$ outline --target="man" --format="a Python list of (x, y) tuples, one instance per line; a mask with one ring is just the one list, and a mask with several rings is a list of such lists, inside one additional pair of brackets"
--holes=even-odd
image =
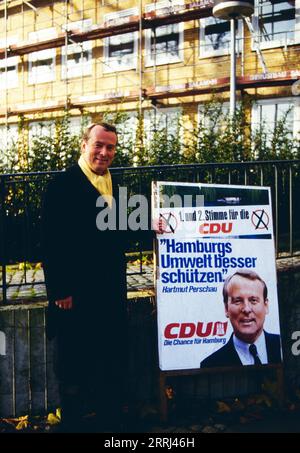
[(51, 181), (45, 195), (42, 218), (44, 250), (44, 267), (49, 304), (47, 316), (47, 333), (49, 338), (57, 337), (57, 373), (60, 385), (62, 412), (62, 419), (69, 430), (81, 430), (80, 420), (84, 413), (96, 411), (99, 424), (97, 429), (120, 430), (122, 397), (127, 387), (126, 269), (123, 238), (121, 232), (111, 229), (100, 231), (96, 225), (96, 218), (99, 211), (96, 202), (102, 195), (105, 209), (112, 206), (112, 197), (114, 193), (109, 167), (114, 160), (117, 143), (117, 135), (115, 127), (106, 123), (97, 123), (89, 126), (84, 133), (81, 148), (81, 155), (78, 163)]
[(245, 271), (241, 270), (228, 277), (224, 282), (223, 295), (226, 317), (229, 318), (233, 328), (233, 332), (227, 344), (205, 359), (200, 364), (201, 368), (242, 365), (255, 365), (281, 362), (281, 355), (280, 336), (275, 334), (268, 333), (263, 329), (265, 318), (269, 310), (268, 292), (266, 284), (258, 274), (253, 271)]

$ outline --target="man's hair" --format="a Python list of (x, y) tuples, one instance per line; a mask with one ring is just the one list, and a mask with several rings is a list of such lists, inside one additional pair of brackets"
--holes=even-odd
[(95, 126), (101, 126), (104, 130), (115, 133), (118, 138), (117, 131), (115, 125), (109, 123), (103, 122), (95, 122), (97, 123), (92, 123), (86, 127), (82, 137), (82, 141), (86, 142), (89, 140), (91, 131)]
[(223, 300), (225, 305), (227, 306), (228, 302), (228, 287), (233, 277), (238, 276), (254, 281), (255, 280), (259, 280), (263, 285), (263, 293), (264, 301), (266, 300), (268, 295), (268, 291), (267, 286), (265, 282), (256, 272), (252, 271), (244, 270), (240, 270), (231, 275), (231, 276), (227, 277), (224, 283), (223, 290)]

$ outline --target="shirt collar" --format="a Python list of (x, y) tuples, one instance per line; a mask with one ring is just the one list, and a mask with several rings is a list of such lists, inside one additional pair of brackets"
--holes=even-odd
[(267, 363), (266, 341), (264, 331), (263, 331), (254, 343), (247, 343), (243, 341), (238, 338), (233, 333), (233, 340), (234, 346), (243, 364), (249, 364), (253, 363), (253, 358), (249, 352), (249, 348), (250, 344), (255, 344), (257, 349), (258, 355), (263, 363)]

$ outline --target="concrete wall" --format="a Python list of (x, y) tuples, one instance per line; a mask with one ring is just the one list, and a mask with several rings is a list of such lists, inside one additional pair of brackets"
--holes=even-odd
[(2, 341), (0, 347), (0, 417), (17, 416), (30, 413), (38, 415), (45, 412), (50, 408), (58, 405), (58, 396), (57, 385), (53, 370), (53, 344), (46, 341), (45, 330), (45, 304), (37, 303), (37, 305), (0, 307), (0, 328)]

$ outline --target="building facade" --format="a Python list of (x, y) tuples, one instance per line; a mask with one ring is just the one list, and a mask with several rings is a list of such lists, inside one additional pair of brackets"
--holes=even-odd
[[(0, 149), (6, 146), (17, 136), (20, 117), (30, 136), (35, 134), (38, 124), (43, 123), (45, 134), (51, 134), (53, 119), (59, 117), (67, 107), (71, 117), (71, 126), (75, 131), (80, 129), (82, 114), (94, 121), (101, 119), (104, 113), (128, 112), (124, 130), (133, 134), (136, 129), (138, 112), (144, 116), (145, 131), (152, 120), (160, 127), (174, 128), (174, 117), (180, 116), (187, 133), (197, 126), (204, 104), (217, 92), (226, 102), (229, 98), (230, 66), (230, 23), (212, 17), (212, 0), (191, 1), (187, 0), (30, 0), (1, 0), (0, 8)], [(267, 123), (270, 129), (285, 113), (292, 132), (296, 137), (300, 128), (300, 0), (255, 0), (255, 12), (250, 21), (237, 20), (237, 98), (241, 99), (246, 95), (254, 101), (248, 115), (252, 125)]]

